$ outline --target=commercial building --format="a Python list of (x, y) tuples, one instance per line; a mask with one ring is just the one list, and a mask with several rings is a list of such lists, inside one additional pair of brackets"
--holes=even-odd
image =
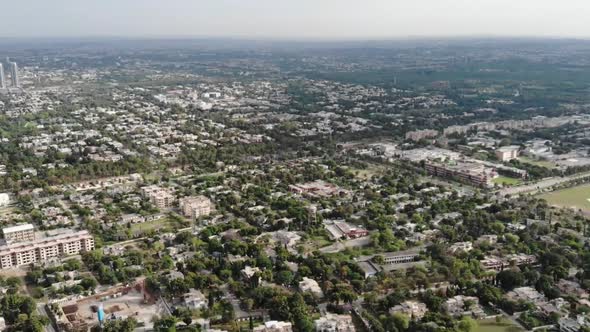
[(183, 214), (187, 217), (191, 219), (195, 219), (210, 214), (212, 210), (212, 203), (210, 199), (204, 196), (198, 196), (194, 197), (187, 197), (180, 199), (179, 204), (181, 210)]
[(426, 170), (429, 174), (445, 178), (450, 178), (479, 187), (488, 187), (492, 179), (497, 175), (494, 170), (489, 169), (483, 165), (474, 163), (459, 162), (455, 164), (446, 164), (431, 162), (427, 162), (425, 165)]
[(382, 254), (384, 265), (393, 264), (398, 264), (411, 262), (415, 261), (418, 256), (419, 258), (421, 247), (417, 249), (413, 249), (402, 251), (386, 253)]
[(499, 160), (503, 162), (504, 162), (519, 158), (518, 157), (520, 147), (518, 146), (504, 146), (506, 147), (501, 147), (495, 150), (495, 154), (498, 159)]
[(0, 247), (0, 268), (7, 268), (30, 264), (44, 261), (51, 258), (73, 255), (83, 252), (94, 250), (94, 240), (91, 234), (87, 231), (80, 231), (78, 232), (63, 234), (31, 241), (10, 244)]
[(34, 241), (35, 237), (34, 230), (34, 226), (31, 224), (22, 224), (24, 225), (19, 225), (7, 227), (3, 228), (2, 231), (5, 239), (7, 243), (21, 242), (30, 241)]
[(347, 238), (352, 239), (366, 236), (370, 233), (365, 229), (360, 227), (356, 227), (344, 221), (332, 221), (334, 222), (327, 221), (325, 223), (325, 227), (328, 232), (331, 239), (336, 240), (343, 238)]
[(407, 250), (394, 252), (384, 253), (378, 255), (362, 256), (357, 259), (358, 264), (360, 268), (364, 272), (365, 278), (373, 276), (382, 271), (392, 271), (401, 268), (407, 268), (414, 266), (423, 265), (424, 261), (417, 261), (423, 248), (424, 247), (417, 247)]

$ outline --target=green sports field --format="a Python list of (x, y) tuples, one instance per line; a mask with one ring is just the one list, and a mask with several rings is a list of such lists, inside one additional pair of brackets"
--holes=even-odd
[(518, 185), (522, 183), (522, 179), (515, 178), (503, 176), (500, 176), (492, 180), (493, 183), (507, 186), (511, 186)]
[(561, 190), (541, 195), (538, 197), (545, 199), (551, 205), (562, 207), (572, 208), (576, 209), (580, 209), (586, 212), (590, 213), (590, 184), (579, 186)]

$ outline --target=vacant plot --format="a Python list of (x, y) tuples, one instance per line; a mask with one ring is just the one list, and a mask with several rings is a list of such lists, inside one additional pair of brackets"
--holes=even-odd
[(131, 225), (131, 231), (135, 234), (141, 234), (151, 230), (158, 231), (164, 229), (173, 229), (181, 227), (178, 223), (168, 218), (165, 218), (157, 220), (141, 223)]
[(499, 323), (494, 319), (489, 319), (485, 320), (478, 321), (478, 326), (474, 330), (474, 332), (517, 332), (522, 331), (522, 329), (514, 325), (506, 319), (502, 319)]
[(580, 209), (590, 214), (590, 185), (585, 185), (579, 186), (548, 193), (539, 196), (546, 200), (550, 205), (569, 208)]
[(517, 159), (521, 162), (547, 168), (549, 169), (553, 169), (557, 167), (558, 166), (554, 163), (549, 161), (537, 160), (530, 158), (522, 156)]

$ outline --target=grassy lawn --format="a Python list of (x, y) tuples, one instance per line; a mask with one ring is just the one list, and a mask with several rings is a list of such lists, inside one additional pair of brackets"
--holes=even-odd
[(560, 190), (538, 196), (541, 198), (545, 199), (550, 205), (569, 208), (580, 209), (586, 212), (590, 212), (590, 185), (586, 184), (586, 185), (579, 186), (566, 189)]
[(554, 169), (558, 166), (554, 163), (549, 161), (536, 160), (526, 157), (522, 156), (518, 158), (519, 162), (526, 163), (550, 169)]
[(501, 185), (512, 186), (521, 184), (523, 182), (522, 179), (509, 177), (504, 176), (500, 176), (492, 180), (493, 183)]
[(478, 321), (478, 326), (474, 330), (474, 332), (518, 332), (523, 330), (514, 325), (506, 319), (502, 319), (499, 323), (494, 319), (490, 319), (488, 320), (484, 320)]
[(332, 244), (332, 240), (331, 242), (327, 237), (320, 235), (316, 235), (318, 236), (313, 236), (312, 235), (311, 240), (316, 248), (319, 248)]

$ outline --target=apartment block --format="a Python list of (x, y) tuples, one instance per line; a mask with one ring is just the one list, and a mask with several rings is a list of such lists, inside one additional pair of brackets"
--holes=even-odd
[(210, 199), (204, 196), (197, 196), (195, 197), (187, 197), (180, 199), (179, 204), (181, 210), (183, 214), (187, 217), (191, 219), (195, 219), (200, 217), (205, 216), (211, 213), (213, 204)]
[(503, 147), (497, 148), (495, 152), (496, 156), (500, 161), (504, 162), (519, 158), (518, 157), (518, 156), (520, 148), (519, 146), (507, 146)]
[(166, 188), (162, 188), (158, 186), (153, 185), (141, 188), (143, 196), (149, 199), (150, 202), (155, 206), (160, 209), (167, 209), (172, 208), (176, 200), (175, 196), (170, 190)]
[(416, 130), (418, 131), (413, 131), (406, 133), (406, 137), (405, 135), (406, 140), (418, 141), (424, 139), (437, 137), (439, 133), (437, 130)]
[(2, 231), (5, 239), (7, 243), (21, 242), (30, 241), (34, 241), (35, 237), (34, 230), (34, 226), (31, 224), (22, 224), (24, 225), (19, 225), (7, 227), (3, 228)]
[(73, 255), (92, 250), (94, 249), (94, 240), (88, 231), (79, 231), (79, 232), (64, 234), (31, 241), (10, 244), (0, 247), (0, 269), (8, 268), (40, 262), (52, 258)]

